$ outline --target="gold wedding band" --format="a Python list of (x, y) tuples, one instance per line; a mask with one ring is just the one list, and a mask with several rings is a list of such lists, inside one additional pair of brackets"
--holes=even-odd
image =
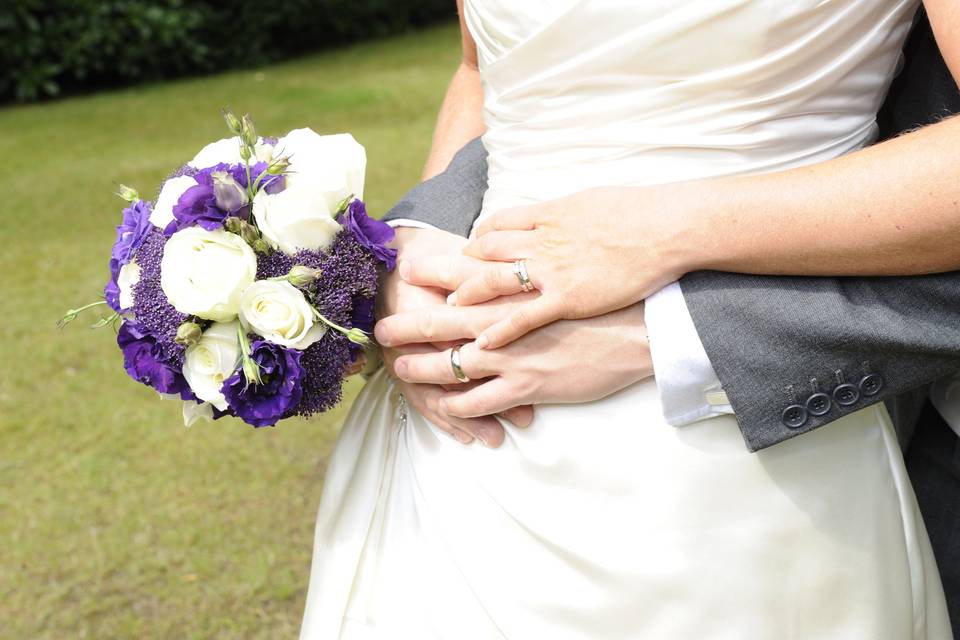
[(522, 260), (516, 260), (513, 264), (513, 271), (518, 279), (523, 292), (530, 292), (536, 289), (535, 288), (530, 279), (526, 267), (526, 261), (521, 259)]
[(457, 380), (462, 383), (469, 382), (470, 378), (465, 373), (461, 365), (461, 361), (460, 352), (461, 346), (456, 346), (451, 349), (450, 358), (451, 367), (454, 375)]

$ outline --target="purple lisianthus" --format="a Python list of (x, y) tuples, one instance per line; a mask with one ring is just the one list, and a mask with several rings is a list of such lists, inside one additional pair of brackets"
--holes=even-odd
[(116, 227), (116, 239), (110, 256), (122, 266), (130, 261), (136, 251), (141, 245), (152, 227), (149, 219), (152, 209), (150, 204), (142, 200), (138, 200), (123, 210), (121, 225)]
[[(375, 301), (374, 297), (355, 297), (353, 301), (353, 308), (351, 316), (351, 326), (360, 329), (368, 334), (372, 334), (374, 329), (375, 321), (374, 311)], [(363, 350), (362, 346), (351, 341), (349, 347), (351, 355), (354, 359)]]
[[(198, 184), (186, 190), (173, 208), (173, 219), (163, 231), (167, 237), (186, 227), (197, 225), (209, 231), (213, 231), (222, 228), (225, 219), (232, 215), (247, 217), (249, 203), (235, 203), (239, 206), (224, 206), (224, 190), (220, 192), (221, 196), (218, 201), (218, 189), (213, 174), (219, 172), (227, 174), (235, 183), (234, 188), (239, 188), (245, 200), (248, 185), (246, 165), (240, 164), (231, 164), (222, 163), (200, 170), (193, 175)], [(271, 194), (284, 189), (284, 180), (282, 176), (265, 175), (258, 186), (258, 190), (262, 189)], [(258, 162), (250, 166), (250, 178), (255, 183), (268, 167), (267, 162)]]
[(356, 297), (353, 301), (353, 310), (351, 320), (351, 326), (360, 329), (369, 334), (373, 332), (375, 321), (374, 312), (375, 298), (371, 297)]
[(126, 320), (119, 328), (117, 340), (123, 353), (125, 370), (132, 378), (164, 394), (178, 394), (184, 399), (193, 399), (194, 396), (179, 367), (164, 357), (163, 352), (155, 337), (141, 325)]
[(396, 264), (397, 250), (386, 246), (394, 237), (395, 233), (394, 229), (384, 222), (368, 216), (364, 203), (360, 200), (353, 200), (348, 206), (347, 210), (342, 216), (342, 222), (351, 232), (360, 244), (369, 250), (379, 261), (383, 262), (387, 269), (392, 271)]
[(189, 188), (183, 193), (173, 209), (174, 220), (169, 223), (164, 231), (166, 236), (171, 236), (177, 231), (190, 226), (198, 225), (210, 232), (222, 228), (224, 220), (230, 214), (217, 206), (213, 185), (202, 183)]
[(120, 292), (118, 281), (119, 271), (121, 266), (119, 260), (112, 258), (109, 263), (110, 275), (110, 279), (105, 286), (103, 291), (105, 300), (110, 308), (119, 314), (122, 311), (119, 300)]
[[(199, 184), (213, 186), (214, 182), (212, 174), (216, 172), (225, 172), (244, 189), (248, 188), (246, 165), (238, 163), (234, 164), (220, 163), (211, 167), (198, 170), (194, 176)], [(283, 176), (272, 176), (268, 175), (263, 176), (258, 186), (258, 190), (263, 189), (272, 194), (282, 190), (284, 185)], [(256, 184), (261, 175), (266, 172), (269, 166), (267, 162), (260, 161), (250, 165), (250, 176), (252, 183)]]
[(302, 382), (303, 371), (300, 365), (301, 351), (289, 349), (261, 340), (252, 343), (250, 357), (259, 366), (261, 383), (248, 383), (242, 367), (223, 383), (222, 391), (230, 407), (236, 415), (246, 422), (256, 427), (272, 426), (285, 415), (293, 412), (300, 402), (303, 393)]

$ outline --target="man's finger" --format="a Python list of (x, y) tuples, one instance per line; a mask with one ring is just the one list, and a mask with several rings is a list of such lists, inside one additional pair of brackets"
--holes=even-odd
[(482, 261), (511, 261), (528, 258), (534, 255), (538, 240), (538, 232), (534, 230), (521, 231), (513, 230), (492, 231), (473, 240), (464, 247), (463, 253)]
[(432, 345), (411, 344), (381, 349), (381, 353), (384, 364), (388, 371), (393, 377), (397, 377), (393, 369), (393, 364), (397, 358), (403, 355), (425, 353), (439, 350)]
[(509, 316), (483, 331), (481, 335), (477, 337), (476, 344), (482, 349), (495, 349), (510, 343), (529, 332), (562, 318), (563, 311), (561, 303), (551, 296), (543, 295), (513, 311)]
[(422, 256), (403, 260), (400, 266), (400, 276), (407, 283), (424, 287), (435, 287), (450, 291), (456, 289), (463, 281), (481, 271), (483, 264), (475, 259), (462, 255), (452, 254), (439, 256)]
[(495, 307), (475, 307), (465, 308), (439, 305), (410, 312), (396, 314), (380, 320), (375, 327), (375, 336), (379, 344), (387, 346), (421, 343), (433, 343), (476, 338), (479, 332), (491, 325), (504, 315), (503, 309)]
[(493, 231), (514, 230), (531, 230), (535, 228), (541, 214), (539, 205), (531, 205), (501, 210), (493, 214), (481, 222), (476, 231), (476, 236), (479, 237)]

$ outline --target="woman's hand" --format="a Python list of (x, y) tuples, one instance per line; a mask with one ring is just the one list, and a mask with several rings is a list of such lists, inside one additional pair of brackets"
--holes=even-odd
[[(559, 319), (578, 319), (599, 315), (635, 304), (692, 269), (694, 248), (688, 241), (688, 224), (681, 201), (692, 202), (692, 185), (638, 188), (597, 188), (535, 205), (501, 211), (481, 223), (476, 238), (463, 249), (467, 256), (494, 263), (478, 268), (475, 263), (447, 271), (448, 281), (436, 284), (456, 287), (449, 299), (450, 304), (469, 305), (521, 291), (521, 283), (512, 262), (523, 259), (532, 284), (542, 294), (482, 333), (477, 342), (481, 348), (498, 348), (532, 330)], [(424, 271), (407, 265), (401, 275)]]
[[(557, 322), (539, 329), (500, 349), (480, 351), (473, 342), (465, 344), (460, 351), (462, 371), (473, 380), (472, 386), (452, 387), (457, 381), (450, 366), (450, 351), (409, 353), (397, 358), (393, 365), (397, 376), (410, 384), (442, 384), (454, 390), (436, 398), (438, 412), (461, 419), (501, 412), (517, 406), (542, 403), (580, 403), (602, 398), (653, 374), (652, 365), (643, 317), (643, 304), (639, 303), (605, 315), (582, 320)], [(464, 316), (460, 320), (472, 325), (471, 314), (481, 315), (484, 305), (472, 308), (451, 308), (449, 312), (433, 315), (431, 330), (435, 335), (449, 335), (455, 331), (457, 311)], [(417, 333), (420, 313), (397, 315), (390, 325), (378, 330), (378, 334), (391, 332), (407, 341), (423, 340)]]

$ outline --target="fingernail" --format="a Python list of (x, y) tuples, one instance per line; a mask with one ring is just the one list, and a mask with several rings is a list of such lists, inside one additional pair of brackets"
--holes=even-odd
[(382, 323), (377, 323), (374, 330), (374, 336), (378, 343), (382, 346), (390, 346), (389, 335), (387, 331), (383, 328)]
[(457, 296), (456, 292), (454, 292), (449, 295), (446, 300), (447, 304), (452, 306), (456, 306), (457, 302)]
[(402, 279), (407, 280), (409, 279), (411, 269), (410, 265), (408, 261), (405, 260), (400, 262), (399, 267), (398, 266), (400, 276)]
[(496, 449), (491, 443), (496, 439), (497, 435), (494, 430), (487, 427), (477, 430), (477, 437), (487, 449)]
[(478, 349), (485, 349), (489, 344), (489, 339), (484, 335), (480, 335), (476, 340), (476, 345)]
[(394, 364), (394, 371), (398, 378), (404, 379), (407, 372), (407, 366), (403, 360), (397, 360)]
[(446, 414), (444, 415), (449, 415), (448, 407), (447, 404), (446, 400), (441, 399), (438, 403), (439, 409), (439, 413)]
[(474, 440), (470, 435), (464, 432), (458, 431), (455, 435), (455, 439), (459, 442), (465, 445), (470, 443)]

